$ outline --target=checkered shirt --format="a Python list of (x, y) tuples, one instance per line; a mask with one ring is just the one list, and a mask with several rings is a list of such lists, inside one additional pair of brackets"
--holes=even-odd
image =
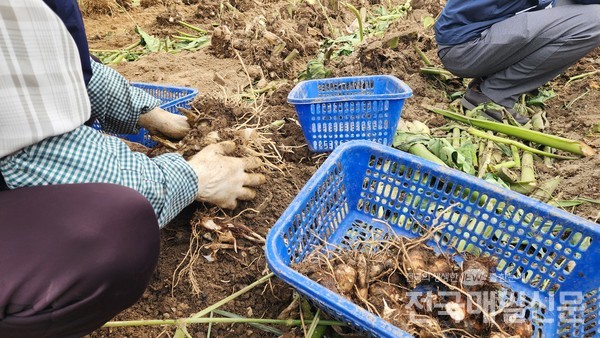
[[(81, 125), (89, 113), (88, 97), (85, 92), (80, 63), (73, 43), (65, 28), (57, 28), (60, 22), (42, 1), (26, 0), (13, 0), (5, 4), (0, 4), (0, 15), (5, 21), (0, 23), (0, 46), (10, 34), (13, 43), (12, 54), (0, 47), (0, 63), (15, 66), (14, 72), (7, 77), (0, 73), (0, 98), (6, 98), (0, 111), (0, 127), (3, 133), (13, 113), (33, 118), (34, 123), (13, 125), (12, 135), (24, 135), (25, 143), (12, 143), (2, 135), (0, 139), (0, 149), (10, 149), (0, 155), (0, 170), (9, 188), (59, 184), (88, 183), (113, 183), (133, 188), (146, 197), (152, 205), (162, 228), (193, 200), (197, 193), (197, 175), (179, 154), (166, 154), (151, 158), (143, 154), (131, 151), (126, 144), (116, 137), (103, 134), (92, 128)], [(93, 62), (93, 75), (88, 87), (92, 115), (98, 119), (106, 131), (117, 133), (136, 132), (139, 115), (159, 105), (160, 101), (140, 89), (131, 87), (123, 77), (110, 68)], [(53, 111), (67, 127), (56, 133), (43, 134), (43, 137), (31, 138), (31, 134), (40, 130), (39, 123), (47, 123), (41, 130), (49, 129), (58, 122), (46, 117), (47, 105), (52, 105)], [(17, 41), (31, 41), (41, 35), (57, 44), (45, 44), (44, 53), (50, 53), (51, 57), (35, 59), (36, 64), (25, 56), (36, 53), (31, 46), (38, 47), (35, 43), (26, 45)], [(29, 71), (24, 75), (18, 71), (19, 67), (31, 63), (38, 67), (62, 70), (61, 64), (71, 65), (63, 75), (53, 72)], [(63, 76), (60, 88), (50, 85), (53, 76)], [(20, 76), (35, 77), (35, 81), (9, 82)], [(35, 30), (26, 28), (32, 21), (22, 20), (28, 12), (33, 19)], [(75, 83), (73, 90), (62, 90), (69, 87), (69, 83)], [(6, 21), (7, 16), (15, 18), (16, 22)], [(52, 40), (53, 34), (58, 34), (59, 38)], [(20, 92), (16, 95), (11, 95), (11, 90)], [(66, 64), (61, 58), (69, 58)]]
[(156, 107), (160, 106), (161, 101), (140, 88), (130, 86), (127, 80), (117, 72), (111, 68), (102, 64), (91, 60), (93, 74), (88, 86), (88, 93), (91, 104), (91, 115), (97, 119), (104, 131), (117, 134), (137, 134), (139, 130), (137, 123), (140, 115)]
[(77, 128), (90, 117), (90, 107), (83, 78), (80, 58), (74, 41), (62, 22), (42, 1), (30, 0), (7, 0), (0, 3), (0, 157), (4, 156), (51, 136), (59, 135)]
[(103, 134), (92, 128), (86, 126), (82, 126), (68, 133), (46, 139), (34, 145), (25, 148), (15, 154), (0, 159), (0, 171), (4, 177), (9, 188), (44, 185), (94, 182), (101, 183), (113, 183), (133, 188), (147, 198), (153, 207), (161, 227), (165, 225), (179, 213), (183, 208), (192, 203), (197, 193), (197, 177), (193, 170), (179, 154), (166, 154), (151, 158), (141, 153), (132, 152), (125, 143), (116, 137)]

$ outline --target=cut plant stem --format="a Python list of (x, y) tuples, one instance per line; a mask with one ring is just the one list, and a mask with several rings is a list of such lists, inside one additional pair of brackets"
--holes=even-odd
[(425, 53), (414, 44), (413, 43), (413, 48), (425, 65), (427, 67), (432, 67), (433, 65), (433, 64), (428, 58)]
[(362, 42), (363, 40), (364, 35), (363, 26), (363, 21), (360, 12), (352, 4), (348, 3), (344, 4), (347, 6), (356, 17), (358, 21), (359, 35), (359, 42)]
[(516, 166), (519, 167), (521, 166), (521, 163), (519, 151), (517, 147), (513, 145), (510, 145), (510, 147), (512, 154), (512, 158), (515, 163)]
[[(487, 167), (490, 165), (492, 157), (494, 143), (490, 140), (488, 140), (483, 152), (480, 154), (481, 158), (479, 162), (480, 164), (478, 171), (478, 177), (481, 178), (485, 175), (487, 171)], [(487, 132), (491, 134), (491, 130)]]
[(534, 165), (533, 158), (533, 154), (529, 152), (525, 151), (523, 154), (521, 161), (521, 182), (517, 182), (515, 185), (511, 185), (511, 189), (523, 194), (531, 194), (537, 185), (535, 175)]
[(424, 144), (420, 143), (415, 144), (409, 148), (409, 153), (415, 155), (443, 166), (448, 167), (448, 165), (430, 151), (427, 148)]
[(572, 140), (554, 135), (546, 134), (528, 129), (491, 121), (471, 118), (458, 114), (454, 112), (430, 106), (424, 105), (424, 108), (431, 111), (457, 121), (481, 128), (494, 131), (525, 140), (552, 147), (579, 155), (588, 156), (592, 156), (597, 153), (589, 146), (581, 142)]
[(198, 32), (204, 34), (208, 33), (204, 30), (200, 28), (187, 23), (182, 21), (179, 21), (177, 22), (183, 26)]
[(588, 76), (590, 76), (598, 73), (600, 70), (596, 70), (591, 72), (585, 73), (571, 77), (569, 79), (566, 83), (565, 85), (567, 85), (574, 81), (579, 80)]
[[(552, 168), (553, 166), (553, 158), (551, 157), (544, 157), (544, 163), (548, 168)], [(553, 148), (552, 148), (548, 146), (544, 146), (543, 151), (549, 153), (553, 153)]]
[(590, 92), (589, 89), (585, 91), (585, 92), (574, 99), (566, 104), (565, 107), (566, 109), (570, 109), (574, 103), (585, 96)]
[(245, 293), (257, 286), (264, 283), (274, 276), (274, 273), (269, 273), (253, 283), (240, 290), (210, 306), (193, 315), (191, 318), (199, 318), (204, 316), (232, 300)]
[(435, 67), (421, 67), (419, 71), (423, 74), (432, 75), (436, 75), (440, 76), (444, 79), (450, 79), (454, 77), (454, 75), (450, 72), (444, 69)]
[(512, 160), (508, 161), (506, 161), (492, 166), (492, 170), (494, 171), (498, 171), (503, 168), (509, 169), (513, 168), (517, 166), (516, 162)]
[(528, 146), (524, 144), (514, 140), (508, 139), (490, 134), (471, 127), (467, 130), (471, 134), (478, 137), (485, 138), (498, 143), (508, 144), (538, 155), (554, 158), (561, 159), (568, 159), (570, 160), (577, 159), (576, 157), (572, 157), (555, 154), (547, 152), (534, 148)]
[[(249, 323), (249, 325), (266, 332), (272, 333), (278, 336), (284, 335), (282, 331), (274, 327), (256, 323)], [(237, 314), (222, 310), (214, 310), (214, 313), (224, 317), (233, 318), (247, 318)]]
[(296, 49), (295, 49), (291, 51), (284, 60), (285, 63), (288, 63), (292, 61), (299, 55), (299, 51)]
[(517, 183), (518, 179), (518, 178), (516, 174), (505, 167), (501, 167), (501, 168), (495, 170), (496, 175), (505, 182), (509, 184)]
[(453, 127), (452, 142), (452, 146), (457, 149), (458, 148), (460, 147), (461, 134), (461, 130), (457, 127), (455, 127), (454, 129)]
[(539, 185), (537, 189), (529, 196), (536, 199), (537, 199), (543, 202), (547, 202), (552, 199), (552, 196), (559, 185), (562, 181), (562, 177), (558, 176), (545, 181)]

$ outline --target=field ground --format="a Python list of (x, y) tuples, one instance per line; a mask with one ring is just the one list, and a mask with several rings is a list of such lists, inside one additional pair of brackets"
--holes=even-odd
[[(140, 41), (135, 25), (158, 38), (196, 32), (176, 22), (180, 20), (200, 28), (212, 36), (212, 45), (193, 51), (149, 53), (134, 61), (110, 65), (131, 81), (194, 87), (200, 91), (193, 105), (209, 123), (203, 127), (219, 132), (221, 139), (232, 139), (242, 142), (234, 130), (246, 126), (260, 129), (260, 142), (252, 148), (261, 153), (267, 164), (262, 168), (269, 181), (259, 189), (256, 200), (241, 205), (234, 211), (224, 211), (195, 203), (188, 207), (162, 231), (162, 251), (158, 267), (149, 287), (140, 301), (117, 316), (115, 320), (166, 319), (182, 318), (199, 311), (257, 280), (267, 272), (262, 244), (243, 238), (237, 238), (233, 249), (230, 241), (222, 240), (198, 225), (207, 218), (224, 218), (242, 224), (264, 237), (294, 197), (327, 156), (308, 152), (294, 108), (285, 101), (297, 78), (319, 54), (321, 44), (329, 37), (352, 36), (357, 29), (355, 15), (341, 3), (330, 8), (297, 0), (246, 0), (216, 1), (141, 0), (139, 5), (124, 10), (112, 4), (107, 14), (100, 7), (89, 7), (84, 16), (90, 48), (97, 50), (118, 50)], [(441, 68), (430, 22), (442, 8), (442, 0), (415, 1), (406, 15), (374, 31), (365, 31), (365, 39), (327, 64), (332, 76), (391, 74), (405, 81), (413, 90), (413, 97), (406, 100), (402, 119), (423, 121), (431, 127), (440, 127), (448, 122), (421, 107), (425, 104), (447, 108), (451, 103), (447, 94), (463, 90), (467, 80), (454, 78), (446, 79), (422, 74), (423, 60), (415, 50), (423, 51), (434, 65)], [(595, 71), (600, 64), (600, 50), (596, 50), (548, 85), (556, 94), (544, 107), (549, 123), (546, 132), (582, 141), (600, 150), (600, 134), (596, 128), (600, 122), (600, 73), (594, 73), (580, 80), (568, 82), (571, 77)], [(554, 194), (561, 200), (585, 199), (600, 201), (600, 155), (573, 160), (555, 161), (548, 165), (536, 160), (536, 167), (540, 181), (560, 174), (563, 180)], [(223, 306), (224, 310), (250, 317), (275, 318), (292, 302), (293, 291), (281, 281), (273, 279), (269, 283), (254, 289)], [(172, 337), (175, 331), (172, 327), (101, 328), (89, 337)], [(267, 337), (272, 335), (250, 326), (239, 324), (218, 324), (211, 328), (213, 337)], [(400, 14), (402, 3), (350, 0), (356, 8), (364, 8), (371, 18), (382, 6), (389, 9), (388, 15)], [(597, 203), (585, 202), (567, 210), (581, 217), (598, 222), (600, 211)], [(193, 153), (206, 131), (199, 127), (198, 132), (183, 139), (184, 156)], [(209, 327), (200, 324), (187, 326), (192, 337), (204, 337)], [(284, 120), (282, 128), (269, 127), (272, 122)], [(151, 154), (168, 151), (162, 147)]]

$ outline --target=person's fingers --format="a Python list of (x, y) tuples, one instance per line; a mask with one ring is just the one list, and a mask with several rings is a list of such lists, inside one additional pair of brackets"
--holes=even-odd
[(245, 174), (244, 181), (244, 186), (257, 186), (262, 184), (265, 183), (266, 179), (264, 175), (260, 174), (252, 173), (248, 174)]
[(216, 144), (214, 145), (216, 146), (221, 150), (216, 152), (222, 155), (231, 153), (236, 149), (236, 145), (234, 141), (224, 141)]
[(237, 199), (241, 200), (245, 200), (245, 201), (254, 199), (256, 197), (256, 193), (254, 190), (247, 188), (243, 187), (238, 195)]
[(245, 157), (247, 158), (243, 158), (244, 164), (244, 168), (249, 170), (258, 168), (262, 165), (262, 161), (257, 157)]
[(223, 209), (235, 209), (237, 205), (237, 201), (234, 199), (230, 201), (226, 201), (218, 204), (216, 205)]
[(226, 141), (222, 142), (208, 145), (201, 150), (200, 153), (209, 154), (207, 155), (212, 155), (216, 154), (221, 155), (232, 152), (235, 148), (235, 143), (232, 141)]

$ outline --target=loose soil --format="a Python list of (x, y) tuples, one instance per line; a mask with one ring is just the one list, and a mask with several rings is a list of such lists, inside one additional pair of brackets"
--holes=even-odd
[[(144, 0), (125, 11), (115, 4), (107, 10), (89, 8), (84, 17), (90, 47), (96, 49), (118, 49), (139, 41), (134, 29), (137, 24), (152, 35), (164, 37), (183, 29), (174, 21), (182, 20), (208, 31), (213, 37), (211, 46), (195, 52), (168, 53), (159, 51), (136, 60), (111, 66), (131, 81), (194, 87), (200, 92), (193, 104), (197, 128), (177, 146), (186, 157), (200, 149), (209, 131), (217, 131), (221, 140), (235, 140), (241, 148), (259, 152), (265, 163), (261, 171), (267, 176), (267, 183), (258, 189), (255, 201), (241, 203), (234, 211), (225, 211), (206, 205), (195, 203), (188, 207), (162, 231), (160, 261), (150, 284), (141, 300), (117, 316), (113, 320), (171, 319), (189, 316), (254, 282), (267, 272), (263, 245), (234, 234), (235, 242), (199, 226), (205, 217), (216, 218), (226, 223), (242, 224), (264, 237), (302, 187), (327, 156), (309, 152), (293, 107), (285, 101), (296, 77), (316, 55), (324, 38), (331, 35), (331, 28), (346, 31), (355, 18), (346, 8), (333, 10), (299, 1), (271, 0), (233, 0), (229, 3), (214, 1)], [(459, 79), (443, 81), (419, 73), (422, 62), (412, 46), (416, 46), (439, 66), (432, 28), (424, 28), (423, 17), (436, 17), (442, 7), (441, 1), (415, 1), (407, 17), (395, 22), (383, 37), (365, 39), (351, 55), (329, 65), (333, 76), (391, 74), (405, 81), (413, 89), (413, 97), (406, 101), (401, 117), (408, 120), (418, 119), (433, 127), (446, 124), (444, 119), (423, 109), (422, 104), (447, 106), (449, 101), (445, 93), (464, 90), (464, 82)], [(567, 85), (568, 77), (596, 70), (600, 61), (600, 50), (596, 50), (549, 84), (557, 94), (545, 107), (550, 125), (547, 132), (582, 141), (600, 150), (600, 134), (592, 130), (600, 121), (597, 109), (600, 105), (600, 72)], [(600, 155), (569, 161), (554, 161), (550, 168), (541, 163), (537, 168), (542, 179), (560, 175), (564, 178), (557, 192), (561, 199), (600, 199)], [(293, 290), (275, 278), (269, 283), (254, 289), (221, 308), (248, 317), (276, 318), (292, 301)], [(171, 337), (174, 331), (173, 327), (100, 328), (89, 337)], [(211, 337), (268, 337), (272, 335), (246, 325), (213, 325)], [(586, 203), (567, 210), (581, 217), (597, 222), (600, 215), (598, 204)], [(259, 142), (245, 140), (232, 130), (260, 126)], [(187, 328), (193, 337), (206, 337), (207, 325), (191, 325)], [(249, 91), (265, 89), (265, 94), (255, 103), (246, 103)], [(380, 3), (352, 0), (354, 7), (372, 10)], [(397, 48), (388, 48), (384, 42), (397, 37)], [(286, 121), (280, 129), (268, 127), (273, 121)], [(298, 52), (298, 56), (290, 62), (282, 61), (287, 55)], [(150, 152), (151, 156), (170, 150), (160, 147)], [(283, 41), (286, 46), (277, 54), (272, 50)], [(329, 24), (323, 13), (328, 12)]]

